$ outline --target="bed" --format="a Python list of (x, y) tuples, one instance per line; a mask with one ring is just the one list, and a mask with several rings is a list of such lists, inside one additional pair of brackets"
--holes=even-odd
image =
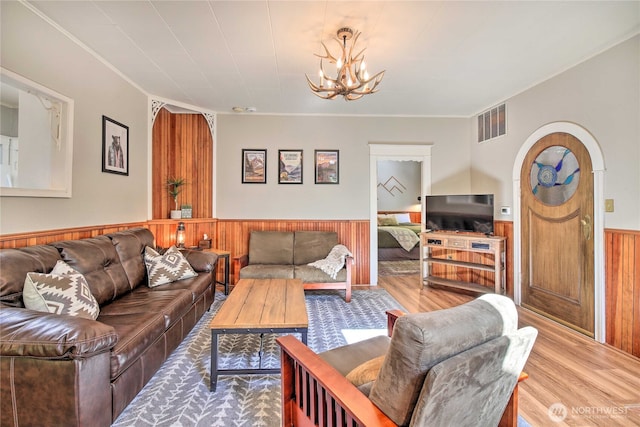
[(421, 224), (418, 222), (411, 222), (420, 219), (420, 212), (412, 212), (413, 216), (406, 212), (401, 213), (385, 212), (378, 212), (378, 261), (384, 261), (407, 260), (419, 260), (419, 234), (421, 231)]

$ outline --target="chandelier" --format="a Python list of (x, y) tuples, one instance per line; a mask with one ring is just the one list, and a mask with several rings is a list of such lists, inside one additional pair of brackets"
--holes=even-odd
[[(356, 31), (354, 36), (353, 29), (344, 27), (338, 30), (336, 39), (342, 50), (338, 58), (334, 57), (324, 43), (322, 42), (325, 51), (325, 55), (314, 54), (320, 58), (319, 85), (315, 84), (306, 74), (307, 82), (314, 94), (323, 99), (333, 99), (340, 95), (347, 101), (357, 100), (365, 95), (377, 92), (376, 88), (382, 80), (385, 70), (370, 77), (364, 59), (364, 48), (355, 55), (353, 54), (360, 32)], [(323, 60), (336, 65), (337, 73), (335, 78), (331, 77), (324, 71)], [(347, 51), (347, 41), (353, 39), (351, 45)]]

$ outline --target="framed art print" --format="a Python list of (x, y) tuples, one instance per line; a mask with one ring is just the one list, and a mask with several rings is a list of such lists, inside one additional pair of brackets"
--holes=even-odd
[(125, 175), (129, 176), (129, 127), (105, 116), (102, 116), (102, 172)]
[(278, 183), (281, 184), (302, 184), (303, 180), (303, 150), (279, 150), (279, 160)]
[(315, 150), (315, 184), (339, 184), (339, 150)]
[(263, 184), (266, 183), (267, 151), (266, 149), (242, 149), (242, 183), (259, 183)]

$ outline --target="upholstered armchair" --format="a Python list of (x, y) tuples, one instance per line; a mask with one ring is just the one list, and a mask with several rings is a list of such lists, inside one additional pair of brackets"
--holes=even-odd
[(389, 324), (393, 331), (391, 338), (383, 336), (372, 338), (317, 354), (292, 336), (281, 337), (277, 340), (282, 349), (282, 417), (284, 426), (320, 425), (325, 426), (490, 426), (517, 425), (517, 383), (524, 378), (522, 371), (537, 336), (537, 330), (531, 327), (517, 328), (517, 310), (510, 298), (499, 295), (489, 294), (454, 308), (425, 313), (410, 314), (398, 317), (398, 313), (390, 312)]

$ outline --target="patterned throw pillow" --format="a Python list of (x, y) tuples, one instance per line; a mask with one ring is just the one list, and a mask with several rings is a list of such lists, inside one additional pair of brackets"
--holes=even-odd
[(58, 261), (51, 273), (47, 274), (31, 272), (26, 275), (23, 291), (23, 299), (26, 308), (39, 311), (81, 317), (95, 320), (99, 314), (99, 305), (92, 294), (84, 276), (62, 261)]
[(153, 249), (147, 246), (145, 249), (144, 259), (148, 275), (148, 287), (154, 287), (170, 283), (178, 280), (185, 279), (197, 276), (197, 273), (193, 269), (182, 253), (174, 246), (170, 247), (165, 253), (161, 255)]

